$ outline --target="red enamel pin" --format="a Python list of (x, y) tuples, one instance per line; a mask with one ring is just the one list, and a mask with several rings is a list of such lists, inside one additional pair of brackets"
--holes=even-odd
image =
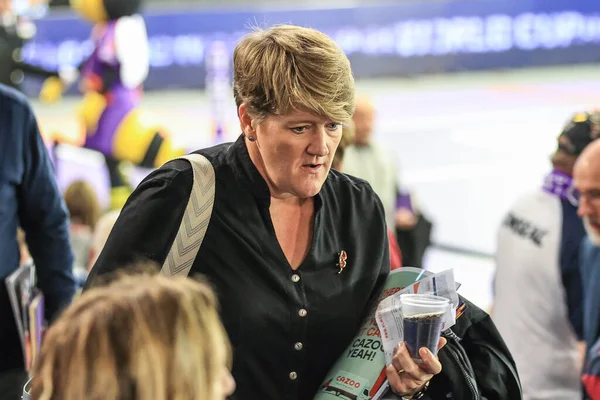
[(347, 253), (343, 250), (339, 253), (338, 254), (338, 263), (335, 265), (339, 267), (338, 275), (339, 274), (340, 274), (347, 265)]

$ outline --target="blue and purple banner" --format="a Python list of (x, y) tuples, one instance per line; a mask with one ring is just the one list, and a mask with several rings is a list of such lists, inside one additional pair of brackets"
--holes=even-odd
[[(225, 40), (232, 51), (237, 40), (253, 26), (269, 26), (282, 23), (292, 23), (322, 30), (334, 38), (350, 57), (356, 78), (413, 75), (417, 74), (596, 62), (600, 60), (600, 5), (594, 0), (460, 0), (452, 1), (412, 2), (390, 5), (329, 9), (226, 11), (210, 11), (192, 8), (186, 9), (151, 11), (145, 13), (150, 43), (151, 73), (144, 87), (151, 89), (204, 87), (206, 49), (213, 40)], [(60, 63), (77, 64), (92, 50), (88, 38), (91, 27), (71, 13), (53, 14), (37, 22), (38, 34), (24, 49), (24, 57), (31, 62), (54, 69)]]

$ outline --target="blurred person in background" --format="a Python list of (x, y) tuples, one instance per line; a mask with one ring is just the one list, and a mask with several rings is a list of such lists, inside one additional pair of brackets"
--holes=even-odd
[[(267, 30), (257, 30), (240, 40), (234, 52), (234, 93), (242, 133), (236, 141), (197, 151), (203, 163), (201, 182), (215, 183), (214, 207), (206, 222), (208, 226), (199, 251), (188, 269), (192, 273), (202, 273), (213, 283), (220, 298), (222, 318), (234, 348), (233, 375), (238, 385), (234, 399), (285, 399), (312, 400), (328, 372), (353, 339), (361, 323), (379, 296), (390, 270), (385, 215), (381, 202), (366, 181), (329, 170), (342, 135), (341, 124), (350, 120), (354, 111), (355, 88), (349, 60), (333, 40), (317, 30), (280, 24)], [(186, 160), (174, 160), (153, 172), (139, 185), (125, 205), (86, 284), (122, 265), (140, 257), (153, 260), (175, 274), (165, 262), (189, 201), (195, 174)], [(426, 349), (422, 349), (424, 364), (416, 365), (403, 345), (394, 356), (394, 365), (387, 368), (387, 377), (394, 390), (411, 398), (425, 390), (430, 379), (441, 371), (439, 359)], [(347, 255), (345, 263), (339, 266), (342, 255)]]
[(416, 213), (410, 195), (400, 189), (398, 175), (398, 167), (393, 154), (375, 142), (373, 138), (376, 110), (371, 100), (364, 96), (358, 96), (356, 104), (356, 110), (353, 116), (356, 131), (354, 145), (347, 150), (344, 157), (344, 172), (368, 181), (383, 203), (386, 215), (386, 221), (388, 228), (392, 230), (402, 252), (404, 265), (419, 267), (423, 266), (422, 258), (426, 248), (429, 244), (429, 236), (431, 229), (431, 225), (421, 213)]
[[(587, 358), (586, 369), (584, 373), (584, 380), (589, 397), (595, 399), (600, 399), (600, 387), (599, 378), (600, 374), (599, 347), (598, 343), (600, 339), (600, 139), (588, 146), (575, 164), (574, 183), (579, 193), (579, 214), (583, 219), (587, 235), (582, 245), (581, 261), (580, 266), (583, 284), (583, 334), (587, 347)], [(596, 123), (593, 133), (595, 138), (600, 137), (600, 112), (592, 115)]]
[[(343, 169), (343, 162), (346, 149), (354, 145), (355, 135), (356, 134), (354, 122), (351, 120), (343, 125), (342, 130), (342, 137), (335, 153), (332, 165), (332, 169), (342, 172), (346, 172)], [(402, 266), (402, 258), (400, 249), (397, 242), (393, 231), (388, 227), (387, 229), (388, 235), (390, 258), (390, 269), (394, 270)]]
[(87, 182), (80, 180), (75, 180), (65, 189), (64, 198), (66, 205), (70, 215), (70, 236), (72, 249), (74, 256), (74, 274), (81, 287), (85, 282), (90, 252), (92, 247), (92, 241), (97, 222), (100, 216), (100, 205), (93, 187)]
[(566, 400), (581, 398), (581, 374), (584, 352), (583, 335), (583, 307), (581, 275), (579, 269), (580, 244), (585, 235), (583, 223), (577, 214), (577, 200), (573, 177), (573, 168), (578, 158), (594, 138), (594, 132), (600, 127), (596, 112), (577, 113), (566, 125), (557, 140), (557, 148), (551, 158), (552, 170), (541, 187), (523, 196), (513, 205), (504, 218), (498, 234), (496, 256), (495, 293), (492, 316), (515, 359), (521, 379), (525, 400)]
[(353, 116), (353, 122), (355, 126), (355, 135), (354, 146), (346, 151), (344, 158), (345, 162), (344, 169), (347, 174), (364, 179), (371, 185), (383, 203), (386, 215), (386, 220), (388, 227), (392, 228), (396, 226), (395, 220), (398, 179), (397, 165), (393, 154), (376, 143), (373, 138), (376, 110), (371, 100), (364, 96), (358, 96), (356, 102), (356, 109)]
[(90, 399), (125, 400), (223, 400), (234, 391), (235, 385), (228, 368), (231, 356), (228, 340), (216, 309), (216, 298), (207, 284), (183, 277), (172, 278), (139, 274), (135, 276), (124, 276), (103, 287), (93, 288), (77, 298), (46, 333), (40, 356), (34, 368), (30, 394), (33, 400), (73, 400)]
[(75, 284), (72, 273), (73, 257), (70, 248), (68, 226), (68, 214), (55, 180), (54, 173), (33, 112), (26, 98), (12, 89), (0, 84), (0, 355), (0, 396), (7, 399), (20, 398), (24, 381), (27, 376), (24, 367), (24, 358), (16, 323), (4, 280), (19, 267), (21, 257), (18, 240), (18, 225), (25, 233), (25, 241), (36, 267), (37, 285), (45, 297), (46, 317), (51, 322), (61, 308), (69, 304), (75, 292)]

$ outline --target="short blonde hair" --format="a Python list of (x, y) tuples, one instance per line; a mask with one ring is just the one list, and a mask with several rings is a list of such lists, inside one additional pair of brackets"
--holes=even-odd
[(110, 399), (115, 400), (211, 400), (223, 366), (229, 355), (229, 346), (224, 329), (217, 314), (215, 296), (207, 284), (183, 277), (169, 278), (158, 275), (145, 274), (122, 277), (104, 286), (94, 288), (86, 292), (71, 305), (50, 328), (45, 338), (40, 356), (35, 366), (31, 393), (34, 400)]
[(347, 122), (354, 113), (355, 99), (355, 86), (349, 61), (343, 52), (332, 39), (323, 33), (313, 29), (289, 25), (279, 25), (266, 30), (258, 30), (245, 36), (237, 45), (234, 52), (234, 96), (238, 107), (244, 102), (248, 108), (249, 114), (260, 121), (270, 114), (277, 115), (284, 115), (294, 109), (303, 109), (315, 114), (328, 117), (335, 122)]

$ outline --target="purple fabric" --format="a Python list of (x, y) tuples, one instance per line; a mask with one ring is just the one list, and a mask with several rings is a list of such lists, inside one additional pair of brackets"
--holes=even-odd
[(578, 194), (573, 185), (573, 179), (570, 175), (558, 170), (553, 170), (550, 174), (546, 176), (542, 189), (546, 192), (557, 196), (574, 204), (578, 202)]

